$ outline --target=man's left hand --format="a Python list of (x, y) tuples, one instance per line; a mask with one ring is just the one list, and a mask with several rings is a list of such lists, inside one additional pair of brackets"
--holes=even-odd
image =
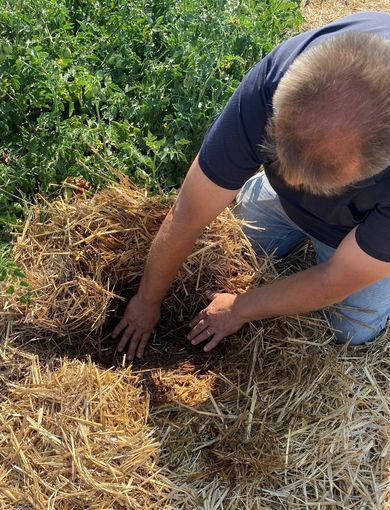
[(237, 331), (247, 322), (241, 318), (237, 313), (235, 304), (238, 296), (234, 294), (222, 293), (208, 293), (208, 297), (213, 301), (190, 322), (191, 332), (186, 336), (194, 346), (209, 339), (203, 350), (208, 352), (217, 346), (221, 340)]

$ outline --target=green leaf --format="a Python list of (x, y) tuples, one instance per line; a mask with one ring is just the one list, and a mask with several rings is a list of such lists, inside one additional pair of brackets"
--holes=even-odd
[(4, 282), (6, 280), (7, 276), (7, 274), (8, 274), (6, 269), (5, 268), (1, 268), (0, 271), (0, 282)]
[(74, 111), (74, 102), (71, 100), (70, 99), (68, 106), (68, 117), (71, 117)]
[(15, 267), (17, 268), (14, 268), (12, 272), (13, 276), (19, 278), (23, 278), (25, 276), (23, 272), (19, 269), (21, 268)]

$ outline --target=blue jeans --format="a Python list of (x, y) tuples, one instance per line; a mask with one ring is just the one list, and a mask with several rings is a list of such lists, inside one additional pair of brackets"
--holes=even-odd
[[(269, 183), (264, 173), (260, 173), (248, 180), (237, 196), (237, 205), (234, 211), (238, 217), (251, 224), (243, 229), (251, 242), (254, 249), (258, 255), (266, 253), (271, 254), (278, 258), (283, 256), (299, 243), (310, 238), (315, 249), (317, 263), (323, 263), (331, 257), (335, 249), (317, 240), (305, 232), (292, 221), (285, 213), (277, 195)], [(378, 333), (383, 330), (390, 314), (390, 277), (386, 277), (372, 285), (354, 293), (325, 312), (331, 326), (335, 333), (337, 343), (344, 343), (348, 342), (352, 345), (358, 345), (373, 340)]]

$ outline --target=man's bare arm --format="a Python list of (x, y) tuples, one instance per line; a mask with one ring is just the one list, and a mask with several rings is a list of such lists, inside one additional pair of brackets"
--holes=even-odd
[(138, 292), (147, 300), (161, 302), (164, 297), (183, 262), (191, 252), (195, 242), (203, 230), (237, 195), (238, 190), (227, 190), (215, 184), (207, 178), (201, 169), (196, 158), (191, 167), (185, 179), (176, 202), (165, 219), (158, 234), (152, 244), (146, 264), (144, 276)]
[(137, 294), (130, 300), (123, 317), (111, 334), (115, 338), (121, 334), (118, 350), (123, 351), (128, 343), (128, 358), (141, 357), (143, 353), (151, 332), (159, 319), (160, 305), (179, 269), (192, 250), (195, 242), (203, 230), (234, 198), (239, 190), (227, 190), (213, 183), (202, 171), (196, 158), (191, 166), (182, 186), (177, 200), (165, 219), (151, 247), (147, 260), (143, 277)]
[(248, 319), (272, 317), (280, 315), (290, 315), (317, 310), (341, 301), (350, 295), (385, 277), (390, 275), (390, 263), (381, 261), (370, 256), (359, 247), (355, 238), (355, 232), (353, 229), (346, 237), (328, 261), (278, 281), (268, 286), (253, 290), (242, 296), (240, 307), (243, 313), (247, 314)]
[(260, 319), (304, 313), (320, 309), (339, 302), (355, 292), (368, 286), (385, 277), (390, 275), (390, 263), (377, 260), (366, 253), (357, 245), (354, 229), (346, 237), (329, 260), (323, 263), (261, 287), (252, 289), (237, 296), (229, 294), (217, 294), (207, 308), (201, 311), (191, 324), (193, 328), (188, 337), (194, 345), (209, 340), (204, 350), (211, 350), (225, 337), (235, 332), (245, 323)]

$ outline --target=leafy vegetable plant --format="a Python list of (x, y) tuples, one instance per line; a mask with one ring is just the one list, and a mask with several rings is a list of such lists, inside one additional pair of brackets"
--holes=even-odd
[(104, 183), (112, 167), (128, 173), (135, 182), (154, 190), (168, 190), (179, 185), (189, 163), (199, 149), (205, 131), (213, 118), (221, 109), (247, 70), (301, 22), (298, 0), (2, 0), (0, 8), (0, 229), (5, 231), (22, 220), (24, 212), (24, 200), (34, 194), (55, 192), (66, 177), (80, 175), (96, 187)]

